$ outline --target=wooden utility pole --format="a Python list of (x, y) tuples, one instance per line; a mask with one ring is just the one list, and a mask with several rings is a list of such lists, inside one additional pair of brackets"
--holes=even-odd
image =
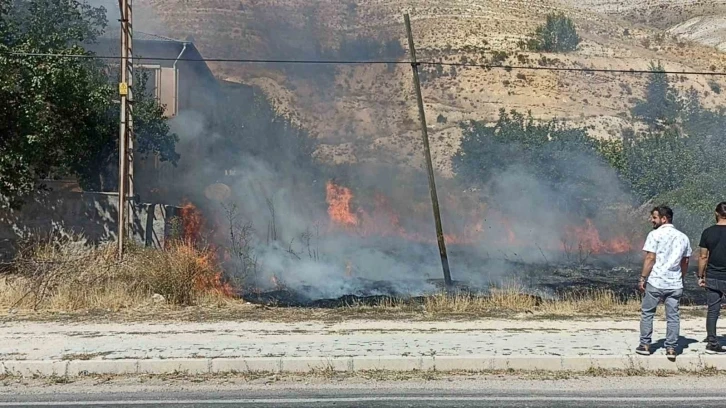
[(133, 98), (132, 91), (133, 72), (132, 51), (132, 29), (131, 18), (132, 0), (119, 0), (121, 39), (120, 84), (119, 82), (120, 107), (119, 154), (118, 209), (118, 257), (123, 258), (125, 240), (128, 235), (128, 221), (132, 215), (129, 198), (133, 193), (132, 177), (133, 173), (133, 123), (132, 116), (133, 112), (132, 105)]
[(411, 56), (411, 65), (413, 73), (414, 82), (418, 105), (422, 131), (422, 137), (430, 192), (437, 235), (437, 239), (443, 271), (445, 284), (447, 288), (451, 287), (452, 283), (445, 241), (441, 219), (436, 187), (435, 183), (434, 172), (431, 156), (426, 122), (424, 105), (422, 96), (417, 62), (409, 15), (405, 13), (404, 18), (408, 39), (409, 48)]

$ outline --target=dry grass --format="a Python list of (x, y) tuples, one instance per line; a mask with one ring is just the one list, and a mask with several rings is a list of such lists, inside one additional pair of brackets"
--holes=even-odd
[(397, 312), (403, 314), (414, 312), (422, 312), (432, 317), (443, 316), (503, 316), (512, 317), (523, 314), (533, 315), (544, 317), (611, 316), (638, 316), (640, 299), (636, 298), (620, 299), (614, 292), (607, 290), (587, 290), (566, 294), (558, 298), (544, 299), (526, 293), (520, 285), (512, 284), (499, 288), (492, 288), (489, 296), (479, 296), (463, 293), (452, 294), (443, 292), (425, 297), (419, 303), (406, 299), (386, 299), (375, 305), (352, 304), (349, 308), (349, 312), (358, 313), (390, 315)]
[(99, 309), (113, 311), (134, 307), (152, 302), (155, 294), (163, 296), (163, 300), (157, 296), (157, 301), (178, 305), (189, 305), (219, 301), (226, 289), (219, 279), (221, 275), (215, 264), (212, 251), (202, 249), (183, 243), (172, 243), (165, 251), (131, 246), (122, 263), (117, 260), (115, 245), (109, 244), (93, 247), (85, 245), (81, 238), (55, 238), (50, 240), (30, 245), (16, 257), (13, 273), (0, 277), (0, 307), (22, 310), (43, 310), (74, 311)]
[[(365, 319), (418, 319), (502, 317), (513, 318), (621, 317), (638, 318), (639, 298), (622, 299), (608, 290), (588, 290), (567, 294), (551, 300), (527, 294), (523, 287), (514, 283), (491, 289), (489, 296), (477, 296), (465, 293), (440, 293), (416, 299), (401, 299), (385, 298), (374, 304), (355, 303), (345, 307), (331, 309), (279, 308), (250, 305), (228, 296), (231, 290), (220, 281), (221, 275), (211, 251), (180, 243), (171, 244), (165, 251), (131, 246), (123, 262), (117, 262), (114, 245), (90, 247), (78, 239), (55, 240), (32, 244), (16, 258), (14, 273), (0, 277), (0, 309), (17, 311), (6, 318), (57, 319), (62, 312), (69, 316), (116, 318), (123, 320), (148, 319), (217, 320), (272, 320), (279, 321)], [(163, 296), (164, 300), (154, 299), (155, 293)]]

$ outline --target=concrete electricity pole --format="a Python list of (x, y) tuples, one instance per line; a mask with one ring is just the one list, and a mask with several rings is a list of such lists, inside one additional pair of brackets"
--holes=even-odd
[(132, 37), (132, 0), (119, 0), (121, 35), (121, 51), (119, 91), (121, 104), (120, 109), (119, 156), (119, 179), (118, 192), (119, 196), (118, 211), (118, 252), (119, 258), (123, 258), (125, 240), (128, 236), (128, 221), (132, 216), (131, 201), (130, 199), (133, 195), (133, 99), (132, 86), (133, 82)]
[(417, 60), (416, 56), (409, 14), (404, 14), (404, 20), (408, 38), (409, 48), (411, 56), (411, 65), (413, 72), (413, 76), (418, 105), (422, 131), (422, 137), (430, 192), (437, 235), (437, 239), (446, 288), (450, 288), (452, 284), (448, 259), (442, 225), (432, 162), (429, 143), (424, 105), (421, 91)]

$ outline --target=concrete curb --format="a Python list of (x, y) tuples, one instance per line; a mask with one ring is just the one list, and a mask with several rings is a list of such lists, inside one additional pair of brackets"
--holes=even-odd
[(706, 355), (694, 356), (679, 356), (676, 362), (671, 362), (662, 355), (655, 355), (647, 357), (634, 355), (630, 356), (441, 356), (406, 357), (397, 356), (381, 357), (286, 358), (210, 358), (186, 359), (72, 360), (68, 361), (46, 360), (33, 361), (23, 360), (9, 360), (0, 362), (0, 367), (5, 375), (25, 377), (72, 377), (101, 374), (112, 375), (185, 373), (190, 375), (232, 373), (266, 372), (283, 373), (309, 373), (318, 371), (354, 372), (375, 370), (394, 371), (490, 371), (494, 370), (553, 371), (586, 371), (590, 369), (616, 370), (675, 371), (698, 371), (706, 369), (726, 370), (726, 358)]

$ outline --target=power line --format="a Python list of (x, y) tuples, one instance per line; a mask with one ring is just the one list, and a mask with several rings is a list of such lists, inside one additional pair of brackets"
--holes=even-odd
[[(726, 72), (704, 71), (656, 71), (637, 69), (580, 68), (568, 67), (534, 66), (520, 65), (500, 65), (452, 62), (418, 61), (416, 65), (437, 66), (466, 67), (490, 69), (573, 72), (596, 73), (637, 74), (648, 74), (661, 73), (671, 75), (726, 76)], [(194, 58), (154, 57), (134, 56), (135, 60), (173, 61), (188, 62), (219, 62), (253, 64), (280, 64), (305, 65), (411, 65), (409, 61), (391, 60), (308, 60), (274, 59), (226, 58)], [(6, 55), (13, 57), (42, 57), (88, 59), (105, 59), (120, 60), (121, 56), (103, 56), (87, 54), (37, 53), (12, 52)]]

